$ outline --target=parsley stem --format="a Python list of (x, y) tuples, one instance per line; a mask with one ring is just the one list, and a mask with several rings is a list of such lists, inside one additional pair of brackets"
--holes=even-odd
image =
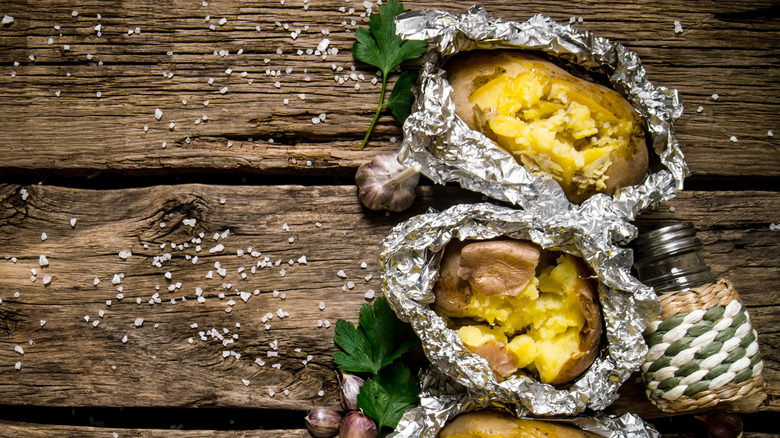
[(365, 136), (361, 145), (361, 150), (364, 149), (368, 142), (371, 133), (379, 117), (381, 111), (384, 106), (385, 102), (385, 98), (387, 83), (387, 73), (383, 72), (383, 76), (382, 83), (380, 99), (374, 116), (372, 120), (368, 130)]

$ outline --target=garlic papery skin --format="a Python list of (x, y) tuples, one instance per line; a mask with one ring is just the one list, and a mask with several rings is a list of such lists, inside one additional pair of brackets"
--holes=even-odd
[(359, 411), (351, 411), (345, 415), (341, 423), (339, 434), (339, 438), (376, 438), (378, 434), (377, 427), (373, 420), (363, 413)]
[(398, 153), (377, 155), (371, 162), (361, 165), (356, 172), (355, 180), (359, 188), (359, 197), (364, 206), (372, 210), (380, 210), (385, 209), (395, 212), (403, 211), (411, 206), (415, 198), (415, 189), (419, 181), (421, 166), (417, 163), (410, 167), (406, 167), (398, 163)]
[(331, 408), (319, 406), (311, 409), (305, 418), (306, 427), (312, 435), (318, 438), (325, 438), (334, 436), (339, 431), (342, 420), (341, 415), (335, 410)]
[(358, 410), (357, 397), (365, 381), (361, 378), (351, 374), (342, 372), (340, 380), (340, 399), (343, 410), (348, 411)]

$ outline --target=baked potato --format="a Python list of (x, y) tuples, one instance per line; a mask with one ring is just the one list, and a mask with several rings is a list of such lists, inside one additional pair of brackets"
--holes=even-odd
[(438, 434), (438, 438), (493, 438), (497, 437), (508, 438), (596, 438), (598, 435), (583, 431), (573, 426), (558, 422), (524, 419), (517, 418), (505, 413), (487, 410), (483, 410), (461, 414), (447, 424)]
[(569, 254), (543, 250), (533, 242), (509, 239), (449, 243), (445, 249), (438, 278), (433, 288), (435, 299), (433, 307), (436, 312), (450, 321), (450, 325), (459, 335), (468, 349), (486, 359), (497, 379), (502, 380), (518, 372), (536, 375), (541, 382), (557, 385), (572, 381), (589, 367), (599, 352), (602, 330), (601, 314), (592, 273), (582, 260)]
[(552, 178), (559, 182), (570, 201), (580, 203), (596, 193), (612, 194), (619, 188), (642, 183), (648, 171), (648, 150), (640, 116), (618, 92), (593, 82), (575, 77), (553, 63), (517, 50), (470, 51), (453, 57), (445, 67), (448, 80), (453, 88), (452, 96), (456, 113), (470, 128), (481, 132), (513, 155), (518, 162), (531, 172), (543, 178)]

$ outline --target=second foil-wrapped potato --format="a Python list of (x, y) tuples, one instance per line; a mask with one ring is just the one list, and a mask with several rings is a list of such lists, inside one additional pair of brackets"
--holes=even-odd
[(648, 171), (648, 151), (641, 119), (630, 103), (614, 90), (572, 75), (552, 62), (516, 50), (486, 50), (460, 53), (445, 65), (448, 80), (454, 91), (452, 95), (456, 113), (471, 129), (480, 131), (510, 153), (529, 171), (543, 178), (552, 178), (559, 182), (570, 201), (580, 203), (596, 193), (613, 194), (616, 189), (641, 183)]
[(529, 375), (542, 382), (557, 385), (571, 382), (589, 367), (598, 354), (602, 331), (602, 321), (593, 274), (582, 260), (569, 254), (543, 250), (533, 242), (513, 239), (494, 239), (482, 241), (452, 241), (445, 248), (440, 267), (438, 280), (434, 286), (434, 310), (445, 318), (472, 352), (486, 359), (494, 374), (500, 380), (516, 375)]

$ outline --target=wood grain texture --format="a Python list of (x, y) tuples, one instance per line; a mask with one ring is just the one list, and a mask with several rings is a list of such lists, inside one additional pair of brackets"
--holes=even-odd
[[(348, 175), (375, 153), (398, 148), (390, 139), (401, 138), (400, 127), (388, 113), (381, 117), (370, 150), (360, 151), (359, 145), (375, 109), (379, 87), (370, 83), (376, 70), (353, 61), (351, 48), (356, 28), (366, 24), (361, 4), (336, 0), (301, 1), (211, 2), (206, 6), (183, 0), (160, 3), (144, 0), (104, 2), (59, 0), (42, 3), (13, 0), (3, 3), (3, 13), (15, 18), (0, 30), (0, 121), (1, 171), (7, 175), (89, 175), (101, 172), (148, 174), (237, 171), (263, 174)], [(561, 21), (582, 17), (578, 26), (624, 44), (640, 55), (653, 83), (678, 89), (687, 109), (677, 125), (678, 138), (695, 176), (780, 177), (779, 145), (769, 130), (780, 132), (780, 89), (778, 8), (773, 1), (599, 2), (526, 2), (510, 5), (492, 0), (483, 3), (491, 15), (522, 21), (539, 12)], [(409, 1), (404, 5), (412, 10), (438, 8), (464, 13), (473, 2)], [(339, 53), (323, 58), (305, 50), (314, 49), (326, 36)], [(681, 21), (683, 34), (674, 33), (674, 21)], [(325, 113), (324, 123), (312, 124), (312, 118)], [(349, 80), (352, 66), (363, 79)], [(155, 108), (163, 110), (162, 120), (155, 120)], [(298, 29), (302, 32), (294, 40), (290, 34)], [(334, 78), (348, 76), (343, 85)], [(214, 53), (228, 49), (227, 57)]]
[[(5, 185), (0, 187), (0, 387), (6, 404), (44, 406), (209, 407), (305, 410), (315, 404), (337, 404), (337, 386), (331, 359), (333, 328), (318, 328), (318, 321), (355, 320), (368, 288), (380, 291), (377, 267), (378, 244), (396, 223), (431, 206), (441, 209), (454, 203), (477, 202), (480, 197), (453, 187), (419, 187), (419, 197), (411, 211), (394, 215), (365, 211), (357, 201), (354, 186), (282, 186), (266, 187), (186, 185), (99, 191), (55, 187)], [(697, 221), (706, 244), (705, 255), (718, 275), (728, 275), (735, 283), (749, 309), (760, 338), (769, 397), (759, 410), (778, 410), (780, 358), (776, 350), (780, 293), (765, 287), (776, 282), (779, 242), (768, 223), (780, 222), (780, 195), (766, 192), (683, 192), (673, 201), (674, 213), (665, 205), (641, 218), (642, 226), (657, 225), (671, 219)], [(651, 418), (659, 414), (644, 400), (639, 386), (630, 384), (612, 411), (631, 410)], [(266, 258), (280, 265), (250, 271)], [(269, 312), (273, 314), (268, 331), (261, 319)], [(155, 259), (167, 253), (172, 257), (155, 267)], [(193, 240), (203, 233), (200, 252)], [(196, 288), (202, 288), (203, 303), (197, 301)], [(48, 286), (42, 282), (45, 274), (53, 276)], [(40, 256), (45, 255), (49, 264), (40, 267)], [(251, 293), (245, 303), (237, 292)], [(119, 254), (125, 250), (133, 253), (124, 260)], [(278, 310), (289, 312), (289, 317), (279, 318)], [(158, 293), (161, 303), (148, 303)], [(720, 215), (704, 215), (717, 207)], [(223, 251), (209, 251), (222, 243)], [(718, 206), (708, 205), (709, 194)], [(208, 334), (215, 329), (223, 339)], [(229, 229), (226, 237), (213, 238)], [(124, 275), (113, 285), (115, 275)], [(13, 350), (19, 345), (25, 354)]]
[(119, 438), (134, 438), (138, 437), (149, 438), (294, 438), (307, 438), (312, 437), (306, 429), (290, 430), (283, 429), (277, 430), (235, 430), (231, 431), (217, 430), (176, 430), (154, 429), (137, 429), (57, 425), (26, 423), (0, 420), (0, 438), (45, 438), (53, 436), (62, 437), (86, 438), (109, 437), (115, 432)]

